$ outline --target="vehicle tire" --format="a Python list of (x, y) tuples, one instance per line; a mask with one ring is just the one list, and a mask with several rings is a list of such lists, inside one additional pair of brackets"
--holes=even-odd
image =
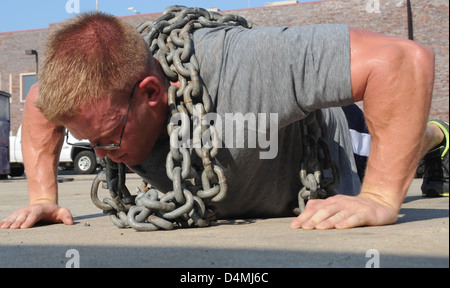
[(13, 177), (19, 177), (23, 175), (25, 171), (24, 166), (21, 164), (19, 164), (19, 165), (11, 167), (10, 170), (10, 176)]
[(77, 172), (81, 174), (92, 174), (96, 169), (97, 165), (96, 156), (94, 152), (86, 150), (87, 151), (82, 151), (76, 155), (76, 156), (74, 160), (74, 167)]

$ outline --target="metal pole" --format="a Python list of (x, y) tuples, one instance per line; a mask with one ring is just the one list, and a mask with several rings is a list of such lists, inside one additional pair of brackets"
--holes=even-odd
[(96, 11), (100, 10), (99, 9), (99, 2), (100, 1), (96, 0)]
[(38, 57), (38, 53), (37, 51), (35, 55), (36, 65), (36, 77), (38, 77), (39, 71), (39, 62)]

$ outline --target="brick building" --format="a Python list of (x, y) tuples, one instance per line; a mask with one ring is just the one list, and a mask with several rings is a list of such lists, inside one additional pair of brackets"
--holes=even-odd
[[(433, 48), (436, 54), (436, 79), (430, 118), (437, 118), (448, 120), (449, 116), (449, 0), (434, 0), (428, 1), (408, 0), (331, 0), (278, 6), (273, 6), (226, 11), (220, 13), (242, 15), (259, 26), (286, 26), (303, 25), (317, 23), (343, 23), (355, 27), (399, 37), (408, 38), (427, 45)], [(15, 134), (20, 124), (27, 89), (35, 80), (36, 68), (36, 55), (27, 55), (24, 51), (32, 49), (38, 52), (38, 59), (41, 63), (45, 40), (52, 28), (59, 24), (51, 24), (48, 29), (41, 29), (35, 30), (0, 33), (0, 89), (11, 94), (11, 133)], [(158, 19), (159, 13), (128, 16), (122, 18), (135, 26), (145, 21)]]

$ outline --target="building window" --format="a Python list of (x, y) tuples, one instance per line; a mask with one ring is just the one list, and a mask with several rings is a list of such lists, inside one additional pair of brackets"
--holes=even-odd
[(20, 90), (21, 102), (23, 102), (25, 101), (30, 89), (32, 85), (36, 83), (37, 79), (36, 78), (36, 74), (34, 73), (23, 73), (25, 74), (21, 74), (20, 81), (21, 81)]

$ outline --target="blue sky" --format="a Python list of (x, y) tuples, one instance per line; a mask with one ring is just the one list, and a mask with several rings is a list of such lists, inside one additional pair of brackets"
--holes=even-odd
[[(96, 7), (96, 0), (5, 0), (0, 1), (0, 33), (4, 32), (35, 29), (48, 28), (49, 24), (63, 21), (73, 16), (66, 9), (66, 4), (70, 2), (70, 9), (77, 9), (73, 3), (79, 2), (79, 12), (93, 11)], [(133, 7), (142, 14), (151, 13), (162, 12), (166, 7), (177, 4), (192, 7), (212, 8), (213, 7), (223, 10), (229, 10), (264, 6), (266, 2), (276, 1), (274, 0), (176, 0), (98, 0), (99, 4), (99, 10), (105, 12), (118, 16), (134, 15), (134, 12), (128, 10), (129, 7)], [(301, 0), (297, 2), (310, 2), (315, 0)]]

